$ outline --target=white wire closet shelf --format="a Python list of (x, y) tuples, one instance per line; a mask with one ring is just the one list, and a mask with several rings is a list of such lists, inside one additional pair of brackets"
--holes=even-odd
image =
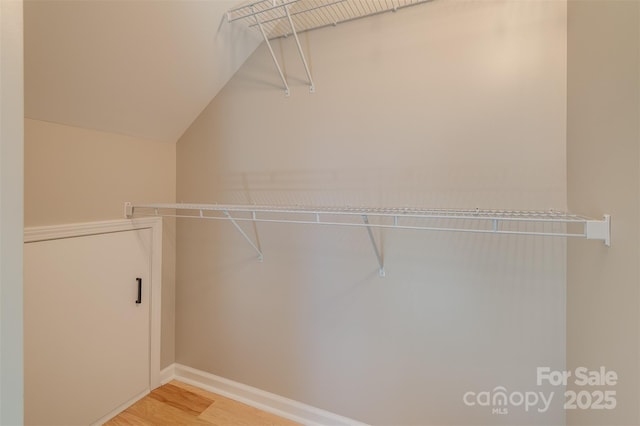
[(281, 80), (286, 96), (290, 96), (290, 89), (288, 83), (272, 47), (270, 41), (276, 38), (293, 36), (308, 79), (310, 93), (315, 93), (315, 86), (311, 72), (298, 37), (299, 33), (342, 23), (390, 11), (395, 11), (411, 6), (426, 3), (433, 0), (251, 0), (238, 7), (228, 10), (226, 15), (228, 23), (233, 24), (239, 21), (244, 23), (247, 27), (259, 30), (265, 42)]
[(251, 28), (259, 29), (258, 20), (263, 27), (269, 39), (291, 36), (292, 32), (285, 9), (288, 8), (297, 33), (313, 30), (375, 15), (429, 2), (434, 0), (254, 0), (227, 11), (227, 19), (229, 23), (239, 21)]
[(381, 251), (372, 231), (373, 228), (478, 233), (485, 234), (522, 235), (549, 237), (582, 238), (602, 241), (606, 246), (610, 246), (610, 216), (606, 215), (601, 219), (594, 219), (570, 213), (554, 211), (485, 210), (477, 209), (424, 209), (395, 207), (384, 208), (311, 206), (243, 205), (166, 203), (146, 204), (138, 204), (127, 202), (125, 206), (125, 216), (132, 219), (137, 215), (213, 220), (225, 220), (230, 222), (257, 253), (259, 260), (264, 258), (258, 243), (254, 242), (239, 224), (244, 222), (259, 223), (284, 223), (366, 228), (378, 262), (380, 276), (384, 276), (384, 261)]

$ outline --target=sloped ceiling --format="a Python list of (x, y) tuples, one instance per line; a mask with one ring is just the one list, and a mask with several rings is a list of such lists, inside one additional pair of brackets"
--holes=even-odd
[(25, 50), (25, 116), (29, 118), (167, 142), (175, 142), (260, 43), (260, 34), (241, 25), (228, 24), (225, 20), (225, 11), (242, 2), (213, 0), (26, 0), (24, 6)]

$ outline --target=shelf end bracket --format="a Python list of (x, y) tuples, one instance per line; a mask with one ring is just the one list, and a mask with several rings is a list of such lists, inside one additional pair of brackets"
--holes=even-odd
[(362, 218), (367, 230), (369, 238), (374, 250), (379, 267), (379, 277), (385, 277), (384, 259), (380, 249), (379, 249), (372, 231), (369, 221), (368, 215), (362, 215)]
[(134, 209), (134, 207), (132, 203), (130, 202), (125, 202), (124, 205), (124, 212), (125, 218), (130, 219), (133, 217)]
[(587, 220), (585, 224), (585, 235), (587, 239), (602, 240), (607, 247), (611, 247), (611, 219), (610, 215), (606, 214), (602, 220)]

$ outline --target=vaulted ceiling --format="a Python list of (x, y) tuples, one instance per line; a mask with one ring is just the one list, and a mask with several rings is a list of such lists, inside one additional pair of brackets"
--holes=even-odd
[(225, 11), (242, 2), (236, 1), (202, 0), (26, 0), (24, 6), (25, 50), (25, 116), (29, 118), (139, 137), (158, 141), (175, 142), (260, 43), (260, 34), (241, 25), (228, 24), (225, 19)]

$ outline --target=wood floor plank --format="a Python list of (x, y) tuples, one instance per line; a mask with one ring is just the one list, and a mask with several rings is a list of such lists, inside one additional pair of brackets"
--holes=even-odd
[(117, 416), (104, 424), (103, 426), (154, 426), (153, 423), (147, 421), (142, 419), (126, 410)]
[(203, 389), (183, 382), (176, 380), (171, 381), (167, 384), (170, 384), (185, 390), (196, 394), (208, 399), (213, 400), (219, 396), (219, 395)]
[(150, 397), (145, 397), (128, 409), (126, 411), (155, 425), (174, 425), (178, 426), (195, 425), (209, 425), (206, 421), (199, 419), (194, 415), (176, 408)]
[(239, 426), (289, 426), (300, 425), (292, 421), (258, 409), (231, 399), (218, 395), (210, 407), (201, 414), (199, 418), (212, 424), (221, 426), (231, 424)]
[(149, 396), (154, 399), (193, 415), (196, 416), (200, 414), (212, 404), (213, 400), (171, 384), (167, 384), (158, 388), (151, 392)]
[(106, 426), (197, 426), (201, 425), (216, 426), (291, 426), (299, 424), (225, 397), (181, 382), (173, 381), (157, 389), (108, 422)]

